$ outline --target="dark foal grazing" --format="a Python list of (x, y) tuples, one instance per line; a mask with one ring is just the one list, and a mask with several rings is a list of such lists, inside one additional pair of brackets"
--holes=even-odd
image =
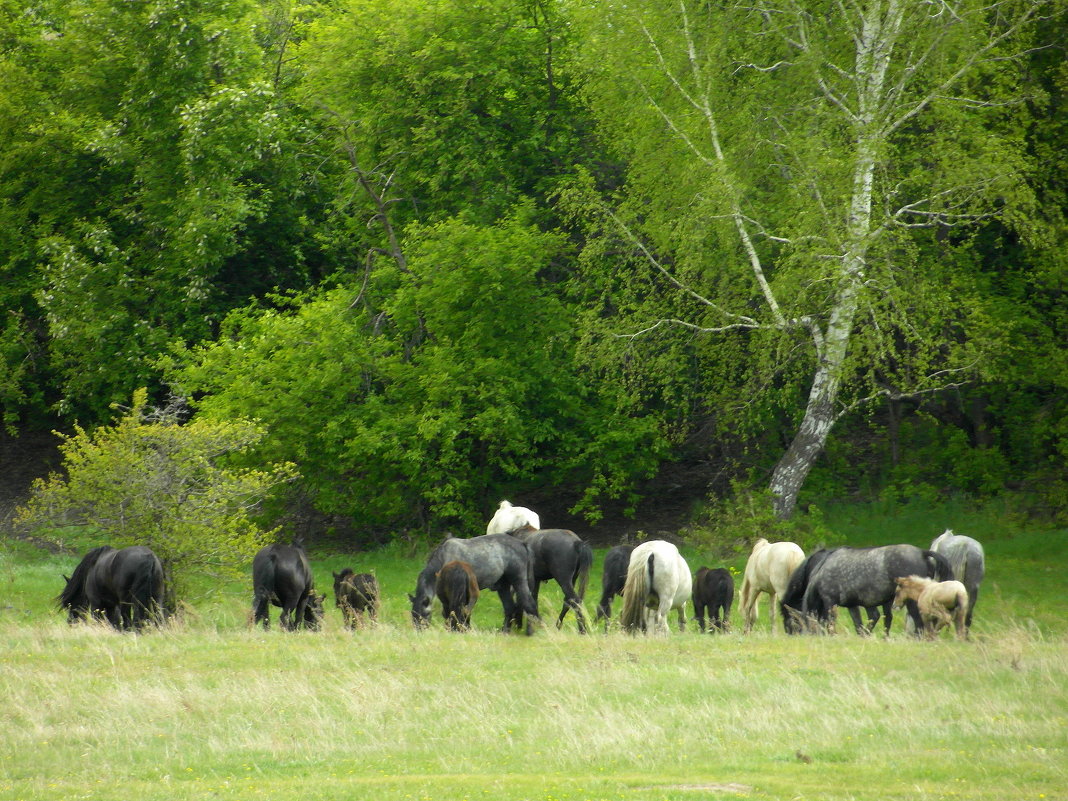
[(622, 596), (626, 580), (631, 554), (634, 549), (635, 545), (618, 545), (610, 549), (606, 554), (603, 566), (602, 581), (602, 595), (597, 608), (595, 622), (605, 619), (607, 625), (611, 617), (611, 606), (614, 596)]
[(365, 614), (372, 623), (376, 622), (379, 608), (379, 586), (375, 576), (368, 573), (357, 573), (347, 567), (338, 573), (333, 573), (335, 601), (343, 616), (345, 627), (351, 630), (363, 627)]
[(692, 600), (700, 631), (706, 632), (705, 613), (707, 609), (709, 620), (709, 627), (712, 632), (725, 632), (730, 630), (729, 616), (734, 596), (734, 580), (729, 570), (722, 568), (712, 569), (702, 566), (695, 575)]
[(315, 592), (312, 573), (308, 559), (302, 544), (298, 541), (290, 545), (274, 544), (261, 549), (256, 555), (253, 562), (253, 578), (254, 594), (252, 614), (253, 625), (262, 621), (265, 629), (269, 627), (269, 604), (281, 607), (280, 623), (283, 629), (291, 631), (301, 626), (318, 631), (323, 615), (323, 596)]
[(161, 622), (163, 615), (164, 587), (164, 572), (161, 562), (151, 550), (144, 546), (133, 546), (118, 550), (110, 546), (101, 546), (88, 552), (71, 575), (57, 601), (59, 607), (68, 611), (68, 622), (73, 623), (84, 617), (105, 618), (115, 629), (124, 630), (139, 628), (149, 622)]
[(446, 628), (455, 631), (465, 631), (469, 629), (471, 614), (479, 596), (478, 580), (471, 566), (465, 562), (454, 560), (444, 564), (436, 577), (436, 594), (441, 603), (443, 616)]

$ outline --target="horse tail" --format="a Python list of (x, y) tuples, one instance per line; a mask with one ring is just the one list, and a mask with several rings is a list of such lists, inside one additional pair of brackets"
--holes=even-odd
[(632, 561), (628, 568), (627, 576), (623, 591), (623, 608), (620, 615), (620, 623), (625, 631), (632, 632), (639, 630), (642, 625), (649, 589), (652, 585), (653, 565), (653, 555), (650, 551), (636, 559)]
[(955, 578), (953, 569), (946, 557), (935, 551), (928, 550), (923, 552), (923, 557), (928, 567), (928, 575), (938, 581), (943, 581), (954, 580)]
[(148, 562), (147, 569), (138, 573), (133, 584), (130, 589), (130, 600), (133, 606), (133, 618), (135, 622), (155, 620), (162, 620), (163, 610), (163, 592), (164, 586), (163, 568), (158, 558), (153, 554)]
[(593, 552), (591, 546), (585, 541), (580, 540), (575, 543), (576, 556), (575, 589), (579, 598), (583, 599), (587, 590), (589, 574), (593, 563)]

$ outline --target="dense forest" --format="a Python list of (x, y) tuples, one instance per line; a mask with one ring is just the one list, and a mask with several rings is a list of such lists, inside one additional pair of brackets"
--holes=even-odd
[(502, 497), (595, 519), (654, 501), (673, 487), (716, 504), (749, 492), (779, 518), (836, 499), (1008, 496), (1027, 514), (1068, 516), (1068, 73), (1066, 0), (725, 0), (211, 0), (0, 0), (0, 440), (110, 425), (144, 387), (153, 414), (176, 425), (256, 421), (257, 445), (225, 457), (247, 468), (290, 464), (294, 475), (266, 508), (270, 517), (373, 542), (399, 531), (477, 530)]

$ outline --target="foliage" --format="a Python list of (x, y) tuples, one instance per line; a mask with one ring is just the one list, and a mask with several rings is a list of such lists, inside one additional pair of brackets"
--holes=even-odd
[(182, 425), (176, 408), (152, 409), (147, 404), (144, 389), (134, 393), (133, 403), (114, 424), (89, 431), (78, 428), (62, 442), (63, 472), (35, 482), (29, 502), (19, 511), (19, 521), (26, 526), (54, 528), (65, 526), (91, 527), (104, 544), (120, 547), (136, 544), (152, 547), (172, 577), (181, 583), (194, 573), (232, 573), (244, 569), (256, 550), (270, 538), (254, 520), (261, 501), (277, 485), (296, 477), (291, 464), (273, 464), (258, 470), (228, 466), (229, 457), (248, 452), (265, 436), (263, 428), (248, 421), (196, 419)]
[(685, 534), (686, 542), (693, 547), (728, 557), (735, 554), (748, 555), (757, 539), (763, 538), (772, 542), (787, 541), (796, 543), (807, 553), (817, 548), (840, 544), (840, 537), (829, 528), (819, 508), (809, 504), (803, 513), (784, 520), (774, 513), (768, 491), (753, 488), (736, 481), (730, 496), (712, 497)]
[(539, 276), (562, 251), (561, 238), (537, 231), (522, 212), (492, 227), (459, 219), (413, 228), (405, 244), (408, 268), (378, 266), (364, 292), (343, 286), (302, 298), (288, 310), (245, 310), (231, 316), (218, 342), (178, 354), (167, 369), (184, 392), (200, 395), (199, 412), (218, 420), (240, 415), (264, 421), (270, 430), (263, 453), (297, 463), (304, 477), (303, 486), (320, 512), (346, 517), (365, 529), (458, 525), (471, 532), (509, 488), (542, 484), (573, 487), (568, 496), (592, 514), (601, 500), (626, 495), (635, 480), (653, 470), (662, 448), (655, 420), (617, 412), (611, 386), (583, 380), (574, 367), (574, 338), (565, 308)]

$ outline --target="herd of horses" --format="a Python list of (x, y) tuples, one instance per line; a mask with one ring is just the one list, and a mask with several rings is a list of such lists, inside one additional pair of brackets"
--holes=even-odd
[[(869, 635), (882, 617), (888, 637), (895, 609), (906, 608), (908, 632), (931, 639), (950, 624), (960, 639), (968, 636), (986, 563), (981, 543), (947, 530), (924, 549), (908, 544), (861, 548), (843, 546), (816, 550), (806, 556), (797, 543), (756, 541), (749, 556), (738, 595), (746, 634), (754, 627), (760, 595), (767, 593), (773, 628), (777, 611), (787, 635), (833, 631), (839, 607), (848, 610), (857, 634)], [(503, 630), (532, 632), (540, 621), (538, 597), (541, 584), (555, 580), (565, 597), (556, 623), (559, 629), (570, 610), (575, 614), (580, 634), (591, 629), (583, 601), (594, 556), (590, 546), (569, 529), (541, 529), (538, 514), (503, 500), (483, 535), (465, 539), (448, 537), (431, 552), (409, 597), (412, 623), (420, 629), (430, 624), (434, 598), (438, 599), (446, 628), (467, 631), (481, 590), (497, 592), (504, 612)], [(727, 632), (736, 587), (729, 569), (701, 567), (694, 575), (675, 545), (662, 539), (612, 547), (605, 556), (600, 599), (593, 624), (612, 621), (612, 600), (622, 595), (618, 624), (627, 632), (667, 633), (669, 613), (676, 611), (680, 631), (686, 628), (686, 603), (692, 603), (700, 631)], [(72, 622), (89, 617), (103, 619), (119, 630), (135, 629), (164, 618), (164, 572), (159, 559), (144, 545), (120, 550), (103, 545), (87, 553), (56, 600)], [(282, 629), (320, 628), (326, 597), (315, 590), (311, 567), (302, 542), (264, 547), (252, 560), (253, 601), (249, 624), (269, 626), (269, 607), (279, 607)], [(381, 592), (375, 575), (346, 569), (333, 574), (335, 602), (346, 627), (353, 630), (377, 619)]]

